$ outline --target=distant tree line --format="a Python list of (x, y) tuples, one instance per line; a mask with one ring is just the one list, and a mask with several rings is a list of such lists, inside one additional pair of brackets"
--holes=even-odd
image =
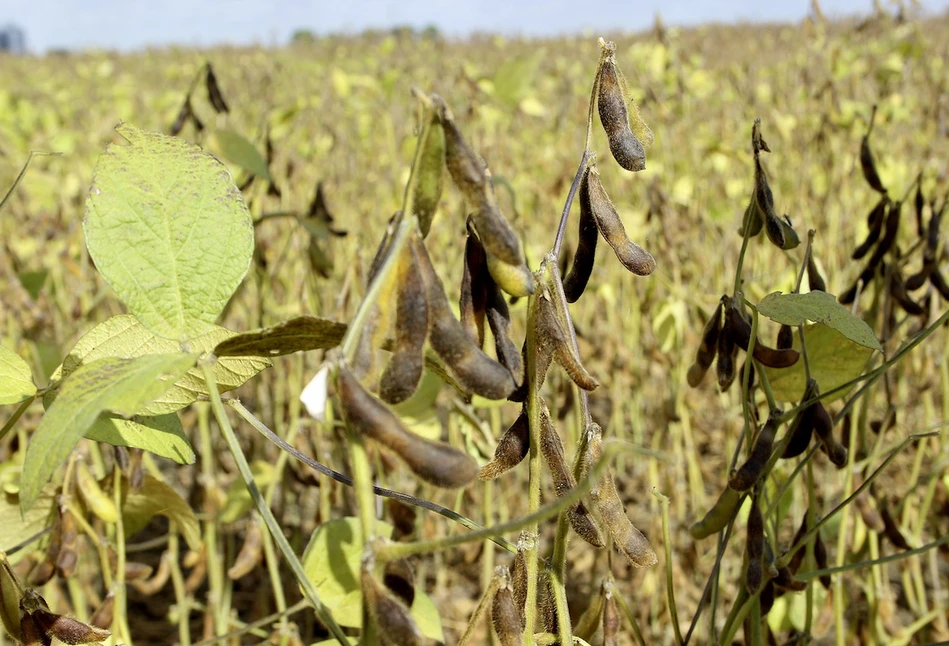
[(25, 32), (20, 28), (11, 24), (0, 28), (0, 52), (9, 52), (15, 54), (21, 54), (26, 52), (26, 41)]
[[(388, 29), (368, 29), (363, 31), (362, 35), (370, 38), (375, 37), (393, 36), (398, 39), (411, 40), (421, 39), (426, 40), (440, 40), (442, 36), (437, 26), (431, 24), (421, 28), (407, 25), (398, 25)], [(310, 29), (298, 29), (291, 35), (291, 44), (298, 45), (313, 43), (319, 40), (319, 36)]]

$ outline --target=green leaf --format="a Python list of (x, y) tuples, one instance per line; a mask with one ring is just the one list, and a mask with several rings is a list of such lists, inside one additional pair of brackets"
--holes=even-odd
[[(821, 392), (826, 392), (858, 377), (862, 374), (873, 351), (869, 348), (852, 341), (836, 330), (821, 324), (804, 326), (804, 333), (812, 376), (817, 381)], [(802, 359), (791, 367), (782, 369), (764, 368), (777, 399), (786, 402), (798, 402), (803, 395), (806, 382), (805, 363)], [(844, 397), (847, 393), (843, 391), (824, 401), (828, 403)], [(801, 350), (799, 335), (794, 335), (793, 347), (797, 350)]]
[(122, 511), (125, 536), (129, 538), (146, 527), (154, 515), (163, 515), (175, 523), (177, 529), (185, 539), (191, 549), (198, 550), (201, 544), (200, 529), (196, 515), (187, 502), (170, 486), (146, 473), (140, 490), (136, 492), (128, 491)]
[(58, 395), (44, 415), (29, 442), (21, 476), (21, 507), (24, 512), (29, 510), (42, 488), (101, 413), (108, 411), (129, 417), (136, 414), (168, 389), (194, 364), (198, 357), (194, 354), (148, 355), (131, 359), (108, 357), (83, 365), (62, 382)]
[[(344, 602), (347, 595), (360, 589), (359, 578), (363, 546), (356, 538), (360, 534), (359, 519), (352, 517), (346, 517), (324, 523), (318, 527), (312, 535), (303, 555), (302, 562), (307, 578), (314, 584), (321, 600), (333, 613), (335, 619), (342, 625), (357, 627), (361, 626), (360, 614), (356, 614), (355, 619), (349, 618), (347, 623), (337, 615), (337, 607), (345, 609)], [(381, 521), (376, 521), (375, 535), (387, 538), (391, 536), (393, 527)]]
[[(231, 523), (237, 521), (248, 513), (253, 503), (245, 483), (241, 478), (237, 478), (230, 485), (226, 499), (225, 507), (220, 516), (219, 520), (223, 523)], [(253, 477), (258, 487), (262, 489), (273, 483), (277, 476), (273, 463), (262, 460), (256, 460), (250, 465)]]
[(180, 464), (194, 464), (196, 456), (185, 434), (177, 414), (170, 413), (156, 416), (135, 416), (129, 419), (107, 415), (100, 415), (86, 432), (85, 437), (90, 440), (107, 443), (116, 446), (123, 446), (147, 450), (157, 455), (171, 459)]
[(218, 357), (237, 356), (276, 356), (319, 349), (326, 349), (334, 347), (340, 343), (347, 329), (347, 324), (326, 319), (309, 316), (299, 316), (276, 325), (255, 331), (238, 334), (220, 343), (214, 348), (214, 352)]
[(28, 399), (36, 394), (36, 387), (33, 382), (31, 371), (27, 363), (18, 355), (5, 347), (0, 346), (0, 405), (16, 404)]
[[(28, 511), (21, 515), (18, 495), (0, 491), (0, 549), (8, 550), (41, 531), (50, 524), (50, 515), (54, 507), (55, 489), (51, 486), (45, 488)], [(29, 553), (29, 549), (22, 552)]]
[(254, 144), (242, 135), (231, 129), (219, 129), (212, 134), (214, 148), (227, 160), (253, 175), (268, 182), (272, 181), (269, 172), (268, 165)]
[[(80, 339), (63, 362), (61, 369), (52, 375), (54, 380), (67, 377), (81, 365), (106, 357), (132, 358), (149, 354), (171, 354), (179, 351), (179, 343), (156, 335), (148, 330), (132, 315), (119, 315), (110, 318), (96, 326)], [(143, 415), (160, 415), (180, 410), (198, 399), (209, 395), (200, 367), (192, 367), (176, 384), (139, 412)], [(221, 393), (238, 387), (272, 363), (266, 358), (249, 356), (237, 358), (220, 358), (213, 364), (213, 371)], [(208, 332), (189, 341), (187, 345), (189, 350), (205, 354), (213, 351), (216, 345), (235, 336), (234, 332), (215, 325)]]
[(825, 325), (836, 330), (852, 341), (870, 349), (882, 351), (880, 344), (869, 325), (838, 302), (836, 296), (822, 291), (812, 291), (805, 294), (784, 294), (777, 292), (767, 295), (758, 306), (758, 312), (778, 323), (795, 326), (811, 321)]
[(120, 124), (116, 130), (131, 143), (126, 146), (110, 144), (97, 162), (83, 226), (88, 248), (99, 272), (143, 325), (159, 336), (179, 340), (206, 334), (249, 269), (254, 243), (252, 219), (233, 180), (223, 164), (195, 146), (180, 139)]

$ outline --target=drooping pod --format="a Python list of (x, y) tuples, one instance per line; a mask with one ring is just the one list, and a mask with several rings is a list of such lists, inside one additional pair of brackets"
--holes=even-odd
[(695, 362), (690, 366), (687, 376), (688, 384), (694, 388), (699, 385), (714, 361), (716, 354), (719, 335), (722, 327), (723, 303), (721, 299), (716, 308), (706, 323), (702, 333), (702, 339), (696, 354)]
[(408, 607), (399, 599), (382, 585), (364, 565), (361, 571), (361, 587), (365, 606), (369, 611), (370, 618), (375, 623), (379, 637), (382, 643), (394, 646), (420, 646), (425, 643), (425, 638), (411, 615)]
[(238, 580), (251, 572), (260, 561), (263, 553), (263, 535), (260, 523), (253, 515), (247, 526), (247, 529), (243, 544), (233, 564), (227, 571), (228, 578), (232, 580)]
[(757, 491), (752, 499), (746, 530), (746, 547), (747, 567), (745, 580), (746, 588), (751, 595), (757, 592), (763, 581), (763, 558), (765, 537), (763, 517), (759, 504)]
[(852, 253), (852, 258), (856, 260), (864, 257), (873, 247), (879, 239), (882, 232), (889, 204), (889, 199), (885, 194), (873, 208), (867, 217), (868, 234), (866, 238)]
[(888, 282), (888, 290), (894, 301), (908, 314), (915, 316), (920, 316), (927, 313), (926, 309), (911, 298), (903, 281), (899, 269), (891, 264), (882, 271), (890, 271)]
[[(625, 80), (615, 61), (614, 48), (611, 44), (604, 46), (604, 53), (602, 57), (597, 79), (597, 106), (600, 119), (607, 136), (611, 153), (619, 165), (626, 170), (635, 172), (645, 169), (646, 163), (644, 144), (632, 133)], [(644, 128), (637, 114), (633, 113), (639, 125)]]
[(771, 455), (777, 428), (780, 423), (780, 418), (783, 413), (781, 409), (772, 409), (767, 421), (760, 431), (748, 457), (729, 480), (728, 487), (741, 492), (751, 489), (758, 481), (764, 473), (764, 468)]
[(742, 497), (742, 493), (726, 486), (719, 498), (702, 519), (693, 524), (690, 528), (690, 535), (697, 540), (708, 537), (722, 530), (731, 520)]
[(493, 460), (481, 468), (479, 478), (483, 480), (495, 479), (521, 462), (529, 452), (529, 426), (526, 410), (522, 411), (515, 421), (500, 438), (496, 447)]
[(596, 221), (590, 210), (590, 201), (580, 200), (580, 214), (578, 228), (579, 241), (570, 271), (564, 279), (563, 288), (568, 303), (575, 303), (584, 292), (594, 267), (596, 250), (599, 234)]
[(821, 401), (814, 404), (814, 431), (821, 441), (821, 449), (835, 466), (842, 468), (846, 465), (848, 456), (848, 450), (836, 441), (833, 435), (833, 421)]
[(624, 225), (602, 184), (594, 162), (583, 176), (579, 190), (582, 211), (585, 207), (591, 213), (600, 232), (613, 249), (617, 258), (631, 272), (640, 276), (650, 275), (656, 268), (656, 261), (651, 254), (628, 238)]
[(521, 614), (517, 607), (511, 585), (511, 577), (506, 567), (497, 567), (496, 574), (500, 579), (500, 584), (494, 595), (491, 608), (491, 617), (493, 626), (502, 646), (519, 646), (523, 641), (523, 634), (524, 626), (522, 622)]
[[(785, 368), (794, 365), (800, 357), (800, 353), (792, 349), (776, 349), (765, 345), (758, 340), (755, 345), (753, 352), (753, 358), (768, 367), (777, 368)], [(741, 313), (733, 301), (726, 309), (725, 316), (726, 326), (735, 344), (740, 348), (747, 351), (750, 343), (751, 333), (751, 324)]]
[(734, 381), (736, 375), (735, 364), (738, 348), (734, 340), (729, 322), (726, 320), (719, 334), (716, 352), (717, 356), (716, 369), (718, 383), (721, 391), (726, 392)]
[[(558, 498), (567, 494), (577, 485), (574, 475), (567, 465), (564, 453), (563, 443), (550, 418), (546, 404), (542, 400), (540, 414), (541, 430), (540, 428), (541, 452), (548, 466), (555, 492)], [(567, 511), (568, 518), (575, 532), (587, 542), (596, 547), (603, 547), (605, 544), (594, 519), (583, 503), (579, 501), (569, 507)]]
[(883, 524), (883, 533), (897, 549), (907, 550), (912, 549), (893, 517), (890, 513), (886, 504), (878, 499), (879, 509), (880, 516)]
[(468, 221), (468, 235), (466, 240), (463, 272), (459, 302), (460, 321), (469, 336), (479, 347), (483, 347), (488, 285), (486, 280), (491, 278), (487, 270), (487, 261), (484, 248)]
[[(622, 502), (616, 489), (612, 469), (607, 469), (597, 484), (591, 495), (618, 551), (635, 567), (650, 567), (657, 563), (658, 559), (647, 538), (631, 522), (625, 512)], [(586, 462), (591, 466), (599, 462), (602, 456), (602, 432), (598, 424), (594, 423), (587, 428)]]
[(397, 454), (418, 477), (438, 487), (453, 488), (464, 486), (476, 477), (478, 469), (474, 460), (465, 453), (447, 444), (422, 438), (407, 429), (396, 414), (364, 388), (352, 372), (344, 365), (338, 365), (338, 392), (344, 418), (352, 429), (376, 442), (381, 446)]
[[(575, 384), (583, 390), (592, 391), (599, 387), (599, 382), (586, 371), (575, 352), (573, 346), (570, 342), (547, 292), (537, 297), (536, 315), (535, 324), (537, 329), (538, 345), (547, 345), (547, 351), (552, 353), (552, 357), (564, 370)], [(539, 371), (537, 377), (540, 384), (542, 376)]]
[(602, 619), (603, 617), (603, 646), (618, 646), (619, 617), (614, 596), (611, 587), (605, 593), (603, 612)]
[(185, 124), (193, 115), (193, 111), (190, 94), (186, 98), (169, 129), (169, 134), (176, 137), (182, 130)]
[(229, 109), (224, 99), (217, 80), (216, 76), (210, 63), (208, 63), (206, 74), (206, 89), (208, 93), (208, 98), (214, 109), (219, 114), (228, 113)]
[(479, 235), (488, 253), (507, 265), (523, 265), (523, 252), (520, 241), (513, 229), (499, 210), (489, 172), (483, 161), (470, 149), (447, 106), (442, 101), (440, 118), (444, 129), (446, 164), (453, 181), (475, 208), (472, 218)]
[(465, 390), (489, 399), (505, 399), (516, 389), (514, 379), (507, 368), (484, 353), (470, 337), (451, 311), (441, 280), (435, 271), (424, 245), (419, 238), (409, 241), (414, 247), (426, 288), (429, 311), (429, 342), (434, 350), (450, 369), (457, 383)]
[(754, 161), (755, 165), (754, 181), (755, 181), (754, 199), (756, 203), (759, 216), (769, 240), (776, 246), (783, 249), (787, 243), (785, 232), (786, 227), (775, 211), (773, 193), (768, 181), (767, 176), (761, 161), (756, 153)]
[(383, 576), (383, 583), (387, 589), (395, 595), (409, 608), (411, 608), (415, 597), (415, 577), (413, 568), (407, 559), (394, 559), (385, 564)]
[(429, 327), (429, 312), (427, 292), (416, 252), (411, 246), (405, 246), (400, 255), (395, 273), (396, 301), (395, 349), (380, 378), (379, 391), (382, 400), (391, 404), (402, 403), (415, 392), (424, 370), (424, 347)]
[(878, 173), (876, 167), (869, 141), (869, 137), (872, 131), (876, 114), (876, 106), (874, 105), (866, 134), (861, 138), (860, 157), (861, 167), (865, 179), (872, 189), (882, 194), (886, 194), (887, 190), (883, 185)]
[(793, 349), (793, 328), (789, 325), (783, 324), (780, 326), (776, 341), (776, 348), (779, 350)]
[(807, 270), (808, 283), (811, 291), (822, 291), (826, 292), (826, 284), (817, 267), (816, 262), (812, 253), (809, 253), (807, 260)]
[[(787, 459), (799, 456), (807, 449), (813, 433), (815, 409), (814, 405), (810, 405), (797, 413), (787, 432), (791, 438), (786, 445), (781, 457)], [(800, 402), (805, 402), (817, 395), (817, 381), (810, 379)]]
[(83, 499), (90, 510), (103, 521), (109, 523), (115, 523), (118, 519), (118, 512), (112, 496), (103, 491), (98, 481), (92, 473), (88, 465), (84, 459), (78, 459), (76, 463), (76, 482)]

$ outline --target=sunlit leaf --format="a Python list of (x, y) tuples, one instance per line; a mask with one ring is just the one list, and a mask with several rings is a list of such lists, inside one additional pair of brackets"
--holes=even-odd
[[(250, 510), (253, 503), (245, 482), (241, 478), (237, 478), (231, 484), (227, 494), (225, 506), (219, 518), (221, 523), (232, 523), (246, 515)], [(259, 488), (267, 487), (275, 481), (276, 473), (273, 463), (262, 460), (255, 460), (250, 466), (254, 480)]]
[[(821, 392), (826, 392), (852, 380), (861, 375), (873, 350), (850, 340), (834, 329), (821, 324), (814, 324), (803, 327), (812, 377), (817, 381)], [(806, 382), (805, 363), (802, 359), (789, 368), (764, 368), (777, 399), (786, 402), (798, 402), (804, 392)], [(794, 335), (793, 348), (801, 351), (799, 335)], [(824, 402), (831, 402), (845, 396), (846, 392), (842, 391)]]
[(135, 416), (130, 419), (101, 414), (86, 432), (85, 437), (91, 440), (108, 443), (114, 446), (123, 446), (147, 450), (157, 455), (171, 459), (180, 464), (194, 464), (196, 457), (195, 453), (183, 430), (180, 419), (176, 413), (153, 416)]
[[(65, 359), (60, 369), (53, 374), (53, 379), (63, 379), (83, 364), (105, 357), (131, 358), (148, 354), (169, 354), (179, 351), (180, 345), (176, 342), (156, 335), (147, 329), (133, 315), (118, 315), (104, 321), (85, 334), (76, 344)], [(209, 396), (201, 368), (193, 367), (171, 388), (138, 412), (143, 415), (160, 415), (180, 410), (199, 398)], [(269, 359), (252, 356), (220, 358), (212, 364), (219, 391), (225, 392), (236, 388), (270, 365)], [(218, 326), (212, 326), (209, 331), (188, 341), (187, 347), (190, 351), (204, 354), (213, 351), (217, 344), (235, 336), (234, 332)]]
[(159, 336), (181, 340), (207, 333), (249, 269), (254, 241), (251, 217), (228, 170), (213, 157), (181, 139), (139, 129), (123, 123), (116, 130), (129, 141), (129, 145), (110, 144), (98, 160), (83, 225), (88, 249), (100, 273), (143, 325)]
[(37, 389), (33, 382), (31, 371), (27, 363), (18, 355), (5, 347), (0, 346), (0, 405), (15, 404), (30, 398), (35, 394)]
[(180, 354), (148, 355), (130, 359), (108, 357), (83, 365), (63, 381), (56, 398), (41, 420), (28, 445), (20, 482), (20, 504), (24, 511), (29, 510), (42, 488), (101, 413), (108, 411), (125, 416), (135, 415), (167, 390), (193, 366), (198, 357), (194, 354)]
[(812, 291), (805, 294), (788, 293), (784, 294), (777, 292), (765, 296), (758, 306), (759, 312), (778, 323), (795, 326), (811, 321), (825, 325), (836, 330), (852, 341), (872, 350), (882, 350), (879, 342), (869, 325), (838, 302), (836, 296), (822, 291)]
[(31, 508), (22, 515), (18, 495), (4, 492), (0, 492), (0, 549), (8, 550), (36, 534), (48, 526), (55, 499), (55, 488), (48, 485), (37, 498)]

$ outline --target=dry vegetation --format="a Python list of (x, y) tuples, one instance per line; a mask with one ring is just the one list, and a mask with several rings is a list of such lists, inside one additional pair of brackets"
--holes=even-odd
[[(949, 193), (949, 23), (945, 18), (900, 21), (881, 15), (860, 23), (657, 29), (639, 35), (609, 35), (640, 112), (656, 136), (644, 172), (628, 173), (612, 162), (602, 129), (593, 130), (600, 173), (628, 233), (655, 257), (658, 269), (645, 279), (626, 273), (603, 242), (583, 301), (571, 307), (584, 365), (602, 384), (590, 396), (591, 413), (609, 435), (642, 448), (615, 461), (616, 483), (630, 519), (651, 541), (660, 563), (640, 570), (578, 539), (569, 542), (566, 593), (575, 627), (612, 570), (616, 593), (629, 605), (648, 645), (676, 643), (666, 591), (670, 567), (680, 629), (685, 635), (716, 560), (716, 538), (694, 540), (689, 532), (723, 490), (743, 424), (740, 386), (721, 393), (712, 377), (693, 390), (686, 380), (706, 321), (724, 293), (731, 293), (742, 242), (738, 232), (755, 176), (748, 136), (757, 117), (772, 152), (765, 158), (778, 214), (787, 213), (806, 243), (787, 253), (756, 237), (745, 254), (742, 290), (750, 302), (794, 288), (810, 229), (817, 230), (812, 249), (831, 294), (845, 293), (864, 266), (849, 255), (867, 235), (865, 216), (878, 200), (860, 171), (860, 142), (876, 104), (871, 142), (882, 181), (898, 200), (921, 174), (925, 221)], [(600, 51), (594, 37), (523, 41), (485, 37), (463, 42), (382, 35), (327, 39), (289, 48), (70, 55), (0, 60), (0, 188), (11, 185), (30, 150), (57, 151), (62, 156), (37, 158), (0, 214), (0, 328), (3, 344), (27, 359), (41, 387), (84, 332), (124, 309), (91, 264), (80, 227), (94, 164), (119, 121), (166, 132), (204, 61), (211, 61), (231, 112), (217, 115), (201, 91), (192, 103), (205, 131), (186, 124), (180, 136), (217, 152), (216, 128), (227, 126), (272, 151), (273, 190), (257, 179), (243, 190), (256, 222), (255, 263), (219, 323), (238, 332), (271, 325), (303, 313), (348, 322), (365, 292), (369, 263), (391, 215), (401, 206), (422, 115), (411, 87), (442, 95), (473, 148), (490, 163), (501, 209), (521, 239), (528, 266), (535, 270), (549, 248), (582, 150), (591, 83)], [(301, 592), (267, 540), (261, 562), (235, 581), (226, 576), (256, 516), (205, 402), (180, 413), (199, 460), (190, 467), (145, 454), (145, 469), (173, 485), (199, 514), (204, 550), (190, 555), (160, 516), (128, 541), (129, 559), (157, 567), (164, 551), (183, 565), (155, 592), (130, 589), (128, 621), (135, 643), (171, 643), (189, 634), (194, 644), (296, 604)], [(767, 535), (778, 556), (788, 547), (809, 505), (823, 516), (855, 490), (909, 434), (938, 428), (949, 415), (948, 337), (941, 327), (861, 397), (852, 411), (851, 463), (840, 471), (820, 452), (775, 505), (771, 502), (798, 461), (780, 461), (761, 490)], [(920, 644), (949, 640), (949, 553), (944, 545), (907, 558), (836, 573), (828, 590), (817, 583), (778, 599), (766, 620), (778, 644), (807, 631), (818, 644)], [(886, 514), (912, 549), (949, 534), (949, 447), (942, 436), (911, 442), (859, 500), (821, 530), (830, 568), (903, 552), (879, 517)], [(246, 455), (292, 546), (300, 554), (318, 525), (358, 513), (354, 492), (295, 461), (232, 415)], [(265, 424), (305, 453), (342, 473), (352, 472), (343, 430), (308, 418), (297, 396), (325, 359), (322, 351), (285, 356), (234, 393)], [(416, 558), (416, 584), (437, 603), (447, 644), (458, 641), (498, 565), (510, 565), (512, 556), (487, 540)], [(447, 493), (421, 482), (398, 461), (368, 445), (377, 484), (432, 500), (488, 526), (527, 513), (527, 462), (499, 478)], [(446, 385), (432, 408), (424, 401), (408, 414), (416, 431), (449, 439), (485, 465), (520, 405), (476, 399), (470, 405)], [(462, 277), (466, 206), (463, 194), (447, 182), (427, 246), (454, 305)], [(857, 307), (892, 357), (901, 343), (949, 309), (945, 297), (927, 285), (912, 298), (931, 292), (925, 315), (894, 314), (885, 289), (862, 296)], [(40, 589), (51, 608), (88, 620), (103, 594), (96, 549), (82, 537), (78, 570), (67, 582), (57, 576)], [(36, 401), (0, 445), (0, 478), (5, 490), (0, 550), (22, 541), (15, 498), (23, 450), (44, 409)], [(552, 369), (542, 392), (572, 461), (583, 426), (573, 385), (564, 372)], [(742, 588), (746, 505), (722, 559), (714, 622), (720, 631)], [(306, 643), (327, 637), (307, 611), (225, 643)], [(922, 256), (911, 197), (907, 199), (897, 245), (907, 254), (904, 277), (916, 272)], [(293, 215), (306, 213), (318, 182), (340, 237), (305, 229)], [(419, 510), (416, 535), (429, 538), (468, 531), (443, 517)], [(45, 537), (10, 556), (21, 578), (45, 557)], [(78, 448), (98, 470), (111, 462), (112, 448), (83, 441)], [(511, 304), (512, 338), (521, 347), (529, 299)], [(576, 205), (564, 243), (563, 274), (577, 242)], [(549, 558), (557, 523), (541, 523), (540, 556)], [(698, 621), (692, 643), (710, 643), (708, 606)], [(670, 563), (666, 563), (660, 496), (667, 496)], [(762, 318), (759, 338), (772, 345), (779, 326)], [(622, 612), (619, 643), (634, 643)], [(943, 232), (936, 265), (948, 272)], [(405, 511), (385, 504), (381, 514), (391, 521)], [(485, 621), (471, 643), (490, 643)], [(767, 403), (759, 391), (761, 422), (768, 418)], [(847, 399), (835, 399), (827, 407), (835, 414)], [(544, 500), (554, 497), (545, 473)], [(232, 165), (238, 184), (247, 173)]]

